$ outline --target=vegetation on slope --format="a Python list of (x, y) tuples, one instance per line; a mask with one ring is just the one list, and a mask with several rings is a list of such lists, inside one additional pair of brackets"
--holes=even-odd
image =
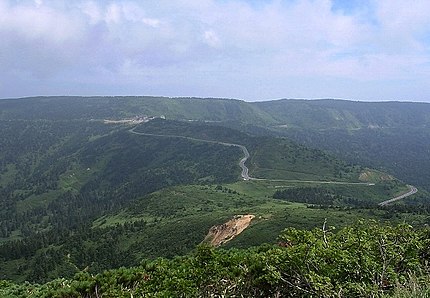
[[(78, 270), (86, 268), (93, 273), (123, 265), (137, 265), (142, 258), (171, 257), (188, 252), (201, 242), (211, 226), (222, 223), (238, 214), (255, 214), (257, 219), (251, 227), (227, 245), (245, 247), (274, 241), (281, 230), (289, 226), (312, 228), (320, 224), (325, 218), (341, 225), (354, 221), (357, 217), (376, 218), (383, 216), (385, 211), (353, 210), (346, 214), (345, 210), (333, 208), (322, 211), (316, 207), (273, 200), (271, 196), (277, 189), (318, 185), (318, 182), (282, 181), (245, 181), (215, 189), (216, 184), (236, 181), (239, 176), (238, 160), (242, 157), (241, 151), (234, 147), (183, 138), (161, 137), (132, 134), (129, 127), (105, 125), (94, 121), (20, 121), (4, 121), (11, 135), (4, 144), (5, 149), (4, 177), (12, 177), (3, 181), (4, 205), (1, 228), (4, 244), (0, 246), (2, 277), (11, 279), (44, 281), (60, 276), (69, 276)], [(135, 131), (155, 134), (184, 136), (198, 139), (246, 144), (252, 155), (248, 165), (253, 174), (267, 178), (321, 180), (358, 181), (361, 168), (350, 166), (322, 152), (297, 145), (287, 140), (270, 137), (253, 137), (235, 130), (203, 123), (170, 121), (159, 119), (138, 126)], [(367, 207), (390, 197), (400, 190), (403, 185), (390, 181), (375, 181), (378, 185), (324, 185), (329, 191), (342, 193), (349, 201), (342, 205), (356, 207)], [(171, 185), (201, 184), (200, 185), (174, 188), (157, 191)], [(12, 133), (20, 127), (30, 131), (27, 135)], [(413, 218), (421, 224), (425, 222), (422, 217), (418, 216)], [(26, 148), (26, 140), (25, 136), (32, 145)], [(256, 192), (252, 185), (262, 189)]]
[(281, 100), (277, 101), (260, 102), (253, 104), (272, 116), (279, 123), (269, 128), (278, 135), (286, 136), (300, 143), (314, 148), (323, 149), (354, 164), (358, 164), (391, 172), (397, 177), (407, 182), (430, 190), (430, 157), (427, 153), (430, 149), (430, 137), (429, 133), (430, 121), (430, 104), (426, 103), (394, 102), (357, 102), (337, 100)]
[(363, 169), (358, 166), (352, 166), (328, 154), (316, 149), (310, 149), (284, 138), (277, 138), (265, 136), (256, 137), (245, 134), (234, 129), (217, 126), (212, 124), (197, 122), (169, 121), (167, 120), (158, 119), (142, 124), (133, 130), (138, 133), (143, 133), (170, 136), (181, 136), (205, 140), (233, 143), (243, 145), (247, 147), (251, 155), (247, 165), (250, 169), (250, 173), (257, 178), (295, 180), (315, 180), (359, 182), (359, 177)]
[(430, 148), (430, 134), (427, 128), (403, 128), (393, 129), (362, 129), (354, 131), (349, 131), (341, 129), (335, 130), (318, 131), (304, 130), (283, 130), (282, 134), (308, 146), (323, 149), (352, 163), (358, 163), (367, 166), (381, 169), (392, 173), (401, 179), (415, 185), (430, 189), (430, 155), (424, 152), (429, 152)]
[(428, 151), (430, 147), (428, 131), (430, 124), (430, 104), (403, 102), (359, 102), (336, 100), (280, 100), (250, 103), (237, 100), (218, 99), (148, 97), (36, 97), (31, 98), (0, 100), (0, 119), (6, 120), (19, 119), (33, 120), (40, 119), (60, 120), (121, 119), (144, 115), (149, 116), (165, 116), (169, 119), (209, 121), (257, 134), (274, 134), (292, 137), (297, 141), (316, 148), (329, 150), (352, 163), (389, 171), (409, 183), (429, 189), (430, 173), (430, 163)]
[(180, 139), (164, 139), (133, 135), (126, 129), (112, 128), (97, 122), (63, 121), (5, 121), (0, 123), (6, 136), (0, 140), (2, 146), (0, 170), (1, 175), (0, 192), (2, 196), (0, 214), (0, 238), (7, 238), (13, 235), (28, 236), (37, 231), (53, 228), (61, 229), (75, 227), (111, 210), (117, 210), (132, 200), (167, 186), (172, 185), (195, 183), (201, 181), (207, 183), (232, 182), (241, 174), (236, 162), (242, 157), (239, 149), (215, 144), (196, 142)]
[(333, 227), (323, 227), (309, 231), (290, 228), (281, 233), (278, 245), (267, 245), (245, 250), (219, 250), (204, 246), (198, 247), (195, 252), (189, 255), (172, 259), (143, 260), (139, 267), (117, 269), (94, 275), (82, 272), (69, 279), (58, 279), (42, 285), (30, 284), (17, 285), (9, 282), (0, 282), (0, 294), (5, 297), (129, 297), (133, 296), (176, 297), (250, 296), (255, 297), (357, 297), (369, 296), (376, 297), (398, 292), (401, 287), (411, 282), (411, 276), (415, 276), (419, 279), (426, 277), (428, 270), (430, 237), (428, 229), (416, 229), (404, 224), (396, 226), (380, 225), (374, 222), (360, 222), (354, 225), (343, 228), (336, 232)]
[(279, 126), (286, 128), (294, 128), (318, 130), (337, 129), (390, 128), (428, 128), (430, 125), (430, 104), (424, 103), (400, 102), (365, 102), (325, 99), (321, 100), (298, 100), (287, 99), (252, 103), (260, 109), (272, 116), (277, 121)]
[[(9, 241), (0, 246), (0, 257), (2, 270), (0, 278), (12, 279), (18, 281), (30, 280), (35, 281), (47, 281), (60, 276), (67, 277), (82, 269), (94, 274), (105, 269), (136, 265), (144, 258), (169, 257), (186, 254), (195, 248), (204, 238), (211, 226), (221, 224), (239, 214), (252, 214), (256, 216), (247, 230), (227, 244), (228, 247), (248, 247), (265, 243), (274, 243), (278, 234), (285, 228), (292, 227), (311, 229), (322, 225), (325, 220), (331, 225), (342, 226), (352, 223), (360, 218), (383, 219), (394, 223), (406, 221), (418, 225), (428, 224), (428, 213), (422, 208), (399, 210), (384, 208), (376, 209), (376, 205), (357, 199), (348, 201), (349, 205), (329, 205), (330, 201), (320, 206), (293, 202), (299, 198), (290, 197), (288, 201), (271, 199), (271, 195), (281, 188), (273, 188), (283, 184), (279, 182), (257, 181), (242, 181), (224, 186), (209, 185), (177, 186), (161, 190), (138, 199), (127, 208), (122, 209), (110, 215), (104, 215), (93, 222), (92, 226), (80, 224), (77, 228), (46, 231), (40, 231), (21, 240)], [(360, 185), (347, 187), (320, 185), (335, 192), (337, 187), (340, 194), (349, 195), (361, 193), (366, 186)], [(366, 191), (376, 197), (385, 195), (377, 189), (370, 188)], [(283, 185), (288, 189), (295, 186), (289, 183)], [(303, 186), (300, 182), (295, 187)]]
[(175, 98), (142, 96), (138, 97), (123, 97), (119, 96), (111, 97), (64, 97), (40, 97), (0, 100), (0, 119), (9, 120), (20, 119), (35, 120), (39, 119), (58, 120), (75, 120), (108, 119), (115, 120), (138, 116), (164, 116), (168, 119), (185, 120), (196, 120), (217, 122), (230, 121), (260, 124), (272, 122), (270, 115), (243, 101), (230, 99)]
[(425, 103), (387, 102), (372, 103), (337, 100), (279, 100), (249, 103), (239, 100), (228, 99), (176, 98), (143, 96), (113, 97), (64, 97), (38, 97), (0, 100), (0, 119), (7, 120), (23, 119), (32, 120), (40, 119), (59, 120), (79, 119), (83, 120), (98, 119), (119, 119), (141, 115), (152, 116), (165, 116), (169, 119), (211, 121), (244, 123), (263, 126), (280, 125), (287, 127), (295, 127), (315, 129), (331, 129), (335, 128), (352, 129), (375, 127), (385, 128), (412, 127), (428, 128), (430, 123), (430, 105)]
[[(290, 118), (289, 113), (301, 114), (292, 110), (284, 115), (280, 106), (274, 114), (258, 105), (234, 100), (215, 100), (133, 97), (53, 98), (0, 100), (0, 128), (4, 138), (0, 139), (0, 243), (0, 263), (2, 278), (44, 282), (60, 276), (69, 277), (81, 270), (94, 274), (106, 269), (137, 265), (143, 259), (187, 254), (200, 243), (211, 226), (222, 223), (238, 214), (255, 214), (256, 218), (248, 229), (228, 243), (226, 247), (245, 247), (275, 242), (276, 237), (285, 227), (314, 228), (325, 221), (340, 226), (347, 225), (359, 218), (385, 219), (395, 223), (405, 221), (419, 225), (429, 224), (428, 193), (422, 192), (408, 200), (416, 205), (398, 205), (380, 208), (376, 204), (404, 190), (404, 184), (394, 179), (386, 179), (371, 171), (367, 181), (377, 185), (325, 184), (317, 181), (360, 182), (365, 168), (351, 165), (318, 150), (299, 145), (289, 140), (267, 136), (269, 128), (277, 135), (294, 132), (284, 120), (290, 119), (295, 126), (329, 128), (332, 124), (369, 135), (363, 128), (372, 125), (372, 131), (383, 125), (395, 125), (396, 114), (390, 115), (372, 105), (362, 105), (356, 115), (346, 102), (322, 101), (311, 104), (323, 104), (309, 114)], [(245, 181), (235, 182), (241, 173), (237, 164), (242, 155), (238, 148), (190, 139), (135, 135), (129, 132), (130, 127), (103, 124), (101, 120), (130, 118), (144, 115), (194, 121), (151, 121), (136, 128), (137, 132), (178, 135), (199, 139), (244, 144), (252, 154), (247, 163), (255, 177), (279, 180)], [(358, 146), (354, 161), (366, 159), (368, 152), (379, 152), (389, 143), (391, 155), (381, 155), (382, 166), (391, 163), (409, 148), (412, 153), (405, 161), (413, 165), (415, 160), (426, 161), (414, 156), (413, 145), (422, 142), (419, 148), (426, 150), (428, 136), (406, 138), (399, 148), (393, 145), (396, 134), (385, 145), (385, 133), (376, 139), (374, 151)], [(417, 109), (408, 109), (407, 116), (401, 116), (401, 123), (411, 123), (415, 119), (421, 128), (427, 127), (425, 116), (421, 117)], [(215, 125), (226, 125), (252, 131), (263, 136), (258, 137)], [(350, 147), (332, 141), (343, 153)], [(417, 173), (424, 173), (418, 165), (412, 171)], [(307, 103), (291, 101), (295, 106)], [(311, 118), (316, 110), (320, 118)], [(346, 121), (332, 121), (340, 116)], [(274, 200), (273, 193), (283, 194)], [(379, 117), (385, 120), (373, 125)]]

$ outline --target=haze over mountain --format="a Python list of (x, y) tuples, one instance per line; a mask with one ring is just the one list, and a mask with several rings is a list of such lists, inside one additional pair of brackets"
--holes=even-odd
[(206, 121), (243, 130), (247, 132), (291, 137), (297, 141), (313, 147), (325, 149), (352, 162), (391, 171), (401, 179), (430, 189), (430, 157), (428, 153), (430, 149), (429, 133), (430, 119), (430, 103), (384, 102), (375, 103), (334, 100), (282, 100), (250, 103), (238, 100), (224, 99), (177, 98), (157, 97), (41, 97), (10, 100), (1, 100), (0, 105), (1, 109), (0, 114), (1, 119), (99, 120), (104, 119), (118, 119), (141, 115), (164, 116), (168, 119), (194, 121)]
[(372, 0), (111, 0), (0, 0), (0, 297), (68, 298), (139, 297), (429, 297), (430, 285), (430, 1)]
[(339, 98), (363, 100), (402, 100), (429, 101), (429, 49), (430, 3), (425, 0), (414, 1), (412, 5), (402, 0), (311, 0), (227, 0), (113, 1), (25, 0), (21, 1), (3, 0), (0, 4), (0, 98), (42, 95), (136, 95), (144, 94), (173, 96), (230, 97), (252, 100), (283, 98)]

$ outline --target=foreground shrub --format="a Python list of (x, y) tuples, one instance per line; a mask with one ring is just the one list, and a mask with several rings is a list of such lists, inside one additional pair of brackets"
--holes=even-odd
[[(34, 297), (242, 297), (373, 297), (399, 293), (411, 286), (411, 276), (415, 276), (417, 280), (426, 280), (430, 253), (429, 229), (415, 229), (408, 225), (389, 226), (367, 221), (343, 228), (337, 231), (333, 228), (314, 229), (310, 231), (291, 228), (284, 231), (279, 237), (279, 245), (267, 245), (245, 250), (229, 250), (217, 249), (207, 246), (199, 246), (194, 253), (187, 256), (170, 259), (144, 260), (140, 267), (111, 270), (95, 275), (83, 272), (78, 274), (71, 280), (59, 279), (40, 286), (27, 284), (19, 285), (6, 282), (0, 283), (0, 294), (5, 293), (2, 297), (18, 297), (26, 293)], [(426, 287), (418, 289), (423, 292), (428, 291)]]

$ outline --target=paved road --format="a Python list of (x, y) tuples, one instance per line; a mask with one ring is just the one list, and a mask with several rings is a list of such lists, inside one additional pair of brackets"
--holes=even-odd
[(249, 176), (249, 170), (245, 164), (250, 156), (249, 152), (245, 146), (239, 144), (216, 141), (201, 139), (190, 137), (177, 135), (155, 134), (149, 133), (137, 132), (134, 130), (136, 127), (129, 130), (129, 132), (139, 135), (162, 137), (180, 138), (195, 141), (210, 143), (218, 144), (226, 146), (232, 146), (237, 147), (241, 149), (244, 155), (244, 157), (240, 160), (239, 165), (242, 170), (241, 176), (243, 180), (267, 181), (290, 182), (308, 183), (323, 184), (330, 184), (353, 185), (362, 185), (373, 186), (373, 183), (353, 182), (328, 181), (323, 181), (301, 180), (293, 180), (271, 179), (255, 178)]
[(381, 206), (384, 206), (394, 202), (405, 198), (414, 194), (418, 192), (417, 188), (411, 185), (407, 185), (409, 189), (409, 191), (408, 192), (396, 197), (382, 202), (377, 205)]
[(190, 140), (195, 141), (210, 143), (223, 145), (226, 146), (232, 146), (240, 148), (243, 152), (244, 153), (244, 157), (240, 160), (239, 165), (242, 170), (241, 176), (243, 180), (249, 180), (254, 179), (249, 176), (249, 170), (246, 166), (245, 164), (248, 159), (250, 155), (246, 147), (242, 145), (233, 143), (229, 143), (217, 141), (208, 140), (195, 138), (184, 136), (177, 135), (153, 134), (149, 133), (137, 132), (134, 130), (136, 127), (133, 128), (128, 131), (134, 134), (148, 136), (163, 137), (178, 138)]
[(176, 135), (161, 134), (157, 134), (138, 132), (134, 130), (136, 127), (129, 130), (129, 132), (139, 135), (151, 136), (160, 137), (165, 137), (178, 138), (202, 142), (218, 144), (226, 146), (232, 146), (240, 148), (243, 151), (244, 157), (240, 160), (239, 165), (242, 170), (241, 176), (243, 180), (267, 181), (290, 182), (312, 183), (319, 184), (331, 184), (354, 185), (362, 185), (373, 186), (373, 183), (353, 182), (328, 181), (299, 180), (291, 180), (273, 179), (255, 178), (249, 176), (249, 170), (245, 164), (250, 156), (249, 152), (245, 146), (239, 144), (208, 140), (184, 136)]
[(242, 145), (230, 144), (236, 146), (237, 146), (241, 148), (244, 154), (244, 157), (240, 160), (239, 165), (240, 166), (242, 170), (242, 174), (241, 175), (244, 180), (248, 180), (252, 179), (249, 175), (249, 170), (245, 165), (245, 163), (250, 156), (250, 155), (246, 147)]
[[(331, 184), (354, 185), (361, 185), (374, 186), (374, 183), (351, 182), (329, 181), (323, 181), (301, 180), (293, 180), (271, 179), (254, 178), (249, 176), (249, 170), (245, 164), (250, 156), (249, 152), (245, 146), (239, 144), (208, 140), (195, 138), (184, 136), (176, 135), (154, 134), (149, 133), (137, 132), (134, 130), (136, 127), (129, 130), (129, 132), (139, 135), (161, 137), (180, 138), (195, 141), (218, 144), (226, 146), (232, 146), (237, 147), (241, 149), (244, 155), (244, 157), (240, 160), (239, 165), (242, 170), (241, 176), (243, 180), (268, 181), (291, 182), (309, 183), (322, 184)], [(414, 194), (419, 190), (413, 186), (408, 184), (409, 190), (408, 192), (396, 197), (382, 202), (377, 205), (384, 206), (394, 202), (405, 198)]]
[(332, 181), (312, 180), (297, 180), (289, 179), (291, 180), (279, 179), (274, 179), (254, 178), (250, 178), (250, 180), (265, 181), (282, 182), (301, 183), (325, 184), (329, 184), (348, 185), (359, 185), (372, 186), (376, 185), (374, 183), (362, 182), (352, 182), (336, 181)]

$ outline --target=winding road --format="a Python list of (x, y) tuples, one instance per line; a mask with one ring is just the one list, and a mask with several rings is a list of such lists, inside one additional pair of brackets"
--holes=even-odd
[(407, 185), (409, 189), (409, 191), (403, 194), (396, 197), (382, 202), (377, 205), (381, 206), (385, 206), (396, 201), (403, 199), (412, 195), (418, 192), (417, 188), (411, 185)]
[(135, 127), (131, 129), (130, 128), (129, 132), (134, 134), (148, 136), (163, 137), (178, 138), (208, 143), (218, 144), (226, 146), (232, 146), (237, 147), (241, 149), (244, 155), (244, 157), (240, 160), (239, 165), (242, 170), (241, 176), (243, 180), (249, 180), (254, 179), (249, 176), (249, 170), (246, 166), (245, 164), (248, 159), (250, 156), (249, 152), (245, 146), (239, 144), (231, 143), (216, 141), (201, 139), (190, 137), (177, 135), (155, 134), (139, 132), (135, 132)]
[[(239, 144), (208, 140), (178, 135), (154, 134), (150, 133), (138, 132), (134, 131), (136, 127), (134, 127), (128, 132), (138, 135), (150, 136), (159, 137), (165, 137), (185, 139), (194, 141), (218, 144), (226, 146), (232, 146), (237, 147), (241, 149), (244, 155), (244, 157), (239, 161), (239, 165), (242, 170), (241, 176), (243, 180), (267, 181), (290, 182), (294, 182), (324, 184), (330, 184), (353, 185), (361, 185), (374, 186), (374, 183), (358, 182), (325, 181), (301, 180), (292, 180), (272, 179), (254, 178), (249, 176), (249, 170), (245, 164), (250, 156), (249, 152), (245, 146)], [(403, 199), (412, 195), (418, 192), (417, 188), (411, 185), (406, 185), (410, 188), (408, 192), (391, 199), (382, 202), (377, 205), (384, 206), (399, 200)]]

